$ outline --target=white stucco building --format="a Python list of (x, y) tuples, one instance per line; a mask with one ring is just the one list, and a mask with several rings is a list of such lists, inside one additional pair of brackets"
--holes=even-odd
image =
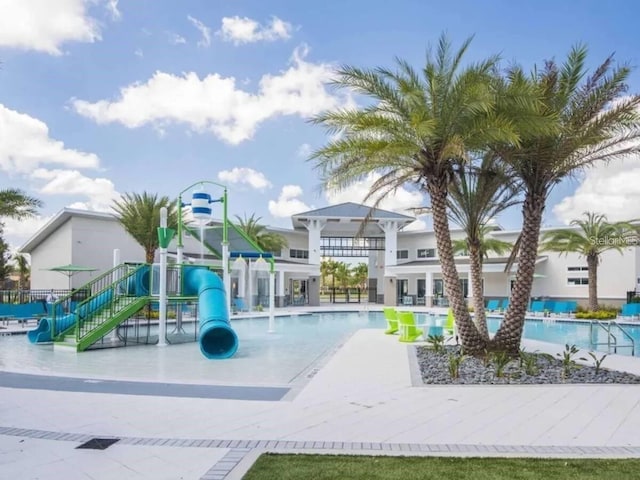
[[(414, 221), (412, 217), (352, 203), (344, 203), (294, 215), (291, 228), (268, 228), (288, 239), (288, 247), (275, 254), (275, 288), (276, 304), (297, 303), (316, 305), (320, 303), (320, 264), (324, 256), (346, 261), (365, 262), (369, 265), (368, 301), (389, 304), (405, 303), (431, 305), (447, 305), (433, 231), (403, 231)], [(19, 249), (31, 255), (32, 269), (31, 284), (33, 289), (67, 288), (67, 277), (47, 269), (60, 265), (71, 264), (95, 268), (96, 272), (75, 274), (72, 278), (72, 287), (76, 288), (113, 266), (113, 250), (119, 249), (121, 262), (144, 262), (144, 251), (124, 230), (116, 218), (110, 214), (68, 209), (63, 209)], [(586, 305), (588, 292), (586, 260), (575, 254), (541, 253), (537, 262), (532, 297), (574, 300)], [(637, 246), (630, 246), (622, 252), (610, 251), (603, 254), (598, 272), (599, 299), (601, 303), (618, 304), (625, 302), (627, 291), (635, 289), (640, 275), (640, 255)], [(506, 258), (491, 257), (484, 262), (483, 277), (486, 298), (508, 298), (517, 263), (509, 273), (505, 272)], [(465, 294), (471, 295), (468, 257), (461, 256), (457, 258), (458, 269)], [(257, 298), (253, 304), (262, 303), (267, 294), (268, 282), (253, 277), (249, 291)], [(209, 263), (220, 264), (215, 255), (221, 250), (214, 233), (205, 235), (210, 250), (203, 258)], [(185, 240), (185, 258), (199, 261), (200, 244), (197, 239), (187, 236)], [(232, 296), (243, 296), (249, 288), (232, 270)], [(499, 230), (492, 233), (496, 238), (513, 243), (520, 232)], [(462, 231), (452, 229), (453, 238), (464, 238)], [(175, 243), (169, 247), (170, 255), (175, 253)]]

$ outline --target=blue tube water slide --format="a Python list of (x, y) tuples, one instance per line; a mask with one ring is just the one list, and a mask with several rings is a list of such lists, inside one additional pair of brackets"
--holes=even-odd
[(66, 330), (76, 323), (78, 318), (83, 319), (90, 315), (99, 309), (104, 305), (110, 302), (112, 298), (112, 291), (111, 289), (104, 292), (82, 305), (73, 312), (56, 318), (55, 327), (55, 333), (51, 332), (53, 323), (51, 318), (42, 318), (35, 329), (28, 332), (27, 335), (29, 342), (33, 344), (47, 342), (52, 342), (53, 337)]
[(200, 329), (199, 342), (201, 352), (207, 359), (224, 359), (232, 357), (236, 353), (238, 346), (238, 337), (231, 327), (226, 302), (226, 295), (223, 283), (219, 276), (208, 269), (195, 267), (185, 267), (184, 272), (185, 291), (197, 292)]

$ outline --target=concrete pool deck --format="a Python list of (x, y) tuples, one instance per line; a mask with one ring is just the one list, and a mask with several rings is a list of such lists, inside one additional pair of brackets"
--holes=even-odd
[[(302, 390), (279, 401), (197, 398), (0, 387), (0, 472), (11, 479), (32, 478), (210, 479), (239, 478), (260, 451), (274, 451), (422, 455), (625, 457), (640, 457), (640, 385), (420, 386), (412, 376), (410, 347), (377, 330), (359, 330), (309, 380)], [(620, 366), (633, 373), (640, 373), (640, 358), (609, 356), (604, 365), (610, 368)], [(121, 439), (104, 451), (74, 449), (93, 437)], [(540, 343), (527, 343), (527, 350), (558, 348)]]

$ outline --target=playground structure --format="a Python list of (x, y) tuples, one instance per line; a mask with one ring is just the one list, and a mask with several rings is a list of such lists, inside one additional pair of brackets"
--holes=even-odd
[[(72, 301), (73, 293), (56, 300), (49, 316), (40, 320), (36, 329), (27, 333), (30, 343), (46, 343), (80, 352), (99, 344), (103, 346), (120, 346), (127, 343), (122, 339), (131, 328), (130, 319), (146, 315), (147, 319), (155, 318), (150, 314), (157, 312), (157, 339), (145, 341), (162, 346), (167, 345), (167, 304), (178, 305), (174, 317), (175, 332), (182, 332), (185, 321), (198, 319), (197, 338), (202, 354), (209, 359), (222, 359), (232, 357), (238, 349), (238, 338), (230, 324), (230, 259), (244, 258), (264, 263), (263, 257), (269, 259), (270, 290), (269, 295), (269, 331), (274, 331), (274, 268), (272, 256), (263, 252), (240, 230), (227, 220), (227, 188), (213, 182), (199, 182), (182, 191), (178, 198), (177, 263), (167, 266), (167, 249), (175, 233), (167, 225), (167, 211), (163, 208), (158, 236), (160, 247), (160, 264), (120, 264), (118, 256), (114, 251), (114, 268), (102, 274), (79, 289), (84, 292), (85, 300), (76, 303)], [(222, 279), (209, 266), (184, 263), (183, 247), (183, 234), (185, 230), (198, 239), (200, 243), (221, 260)], [(211, 217), (210, 203), (220, 202), (223, 206), (223, 220), (220, 226), (205, 229), (204, 224)], [(200, 231), (186, 227), (182, 220), (183, 209), (190, 205), (193, 216), (201, 221)], [(207, 183), (225, 188), (224, 195), (218, 200), (202, 190)], [(196, 186), (201, 187), (194, 193), (190, 204), (182, 203), (182, 194)], [(222, 245), (222, 255), (213, 246), (217, 241)], [(192, 304), (196, 304), (195, 315), (190, 310)], [(234, 251), (229, 252), (230, 243)]]

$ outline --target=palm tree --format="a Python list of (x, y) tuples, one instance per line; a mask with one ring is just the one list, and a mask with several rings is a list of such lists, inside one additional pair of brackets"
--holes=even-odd
[(327, 286), (326, 285), (327, 277), (331, 276), (331, 291), (330, 298), (332, 302), (335, 302), (335, 287), (336, 275), (338, 268), (339, 262), (334, 260), (330, 258), (323, 258), (321, 262), (320, 268), (323, 285)]
[(153, 263), (156, 251), (159, 247), (159, 243), (157, 230), (160, 226), (160, 211), (162, 207), (166, 207), (168, 211), (167, 223), (169, 228), (177, 228), (177, 211), (175, 203), (166, 196), (159, 197), (155, 194), (144, 192), (142, 194), (132, 193), (126, 193), (119, 199), (114, 201), (112, 207), (117, 214), (120, 222), (124, 228), (145, 250), (145, 263)]
[(368, 266), (365, 262), (360, 262), (352, 268), (352, 273), (355, 285), (360, 289), (367, 290), (368, 270)]
[(606, 251), (613, 250), (623, 253), (624, 249), (630, 245), (637, 238), (638, 226), (631, 223), (631, 221), (609, 223), (605, 215), (591, 212), (584, 212), (585, 220), (576, 219), (571, 222), (572, 228), (562, 229), (546, 232), (542, 235), (540, 248), (544, 251), (552, 251), (567, 254), (571, 252), (580, 254), (586, 258), (588, 269), (589, 309), (593, 311), (598, 310), (597, 279), (597, 272), (601, 254)]
[(342, 288), (345, 289), (348, 287), (351, 279), (351, 270), (348, 264), (344, 262), (338, 262), (336, 270), (334, 275), (336, 279), (339, 283)]
[(0, 189), (0, 217), (6, 217), (19, 220), (35, 216), (37, 212), (37, 208), (41, 208), (43, 204), (41, 200), (35, 198), (28, 195), (19, 189), (14, 188)]
[(384, 68), (364, 69), (348, 66), (339, 69), (334, 85), (349, 89), (372, 100), (365, 108), (329, 111), (317, 116), (312, 121), (323, 126), (331, 133), (340, 133), (311, 156), (321, 173), (323, 186), (329, 189), (344, 189), (375, 171), (382, 175), (372, 186), (365, 201), (374, 199), (374, 208), (391, 193), (408, 183), (428, 194), (445, 287), (453, 309), (459, 334), (465, 350), (470, 353), (484, 350), (485, 341), (472, 322), (464, 300), (453, 255), (447, 212), (447, 196), (456, 165), (467, 160), (467, 152), (483, 148), (490, 142), (515, 142), (519, 139), (501, 112), (497, 111), (494, 84), (497, 56), (463, 68), (462, 61), (472, 39), (467, 39), (458, 51), (454, 51), (446, 36), (441, 36), (435, 53), (429, 52), (425, 66), (418, 72), (404, 60), (398, 59), (396, 71)]
[(19, 290), (27, 289), (30, 279), (30, 266), (29, 262), (27, 258), (24, 254), (15, 254), (13, 258), (15, 263), (15, 267), (17, 271), (19, 276), (18, 285)]
[(499, 329), (494, 338), (495, 347), (515, 354), (519, 347), (531, 290), (538, 251), (540, 228), (547, 199), (554, 186), (587, 166), (617, 159), (636, 153), (640, 148), (640, 125), (637, 109), (640, 104), (640, 96), (627, 94), (627, 79), (631, 70), (626, 66), (613, 67), (613, 56), (609, 57), (588, 76), (586, 67), (587, 49), (579, 46), (572, 49), (564, 63), (560, 66), (554, 61), (547, 61), (542, 69), (534, 70), (530, 79), (518, 66), (509, 71), (509, 83), (529, 83), (537, 92), (538, 102), (533, 113), (536, 117), (546, 119), (551, 127), (547, 133), (523, 131), (522, 140), (518, 145), (495, 145), (494, 150), (508, 166), (512, 174), (521, 181), (524, 190), (522, 230), (512, 254), (519, 264), (509, 307)]
[(254, 214), (247, 218), (246, 213), (243, 219), (237, 215), (236, 216), (240, 229), (261, 249), (266, 252), (277, 253), (287, 246), (287, 241), (285, 237), (279, 234), (267, 231), (265, 226), (260, 224), (261, 217), (256, 218)]
[(460, 167), (450, 185), (448, 202), (450, 220), (459, 225), (465, 232), (466, 238), (453, 242), (454, 252), (468, 252), (470, 263), (472, 295), (474, 300), (474, 323), (485, 340), (489, 340), (484, 307), (484, 291), (482, 281), (482, 269), (483, 261), (491, 252), (501, 255), (513, 248), (511, 244), (486, 235), (495, 228), (487, 223), (504, 210), (513, 206), (518, 202), (518, 188), (505, 174), (504, 169), (495, 156), (486, 155), (477, 167), (472, 164), (468, 168)]
[(512, 243), (500, 240), (489, 235), (498, 228), (487, 224), (480, 226), (475, 239), (471, 241), (467, 232), (467, 237), (452, 241), (454, 253), (459, 254), (466, 253), (469, 257), (471, 276), (471, 285), (474, 304), (474, 322), (480, 333), (488, 340), (489, 335), (484, 306), (484, 290), (482, 278), (482, 274), (484, 259), (488, 258), (491, 253), (501, 256), (510, 252), (513, 247)]

